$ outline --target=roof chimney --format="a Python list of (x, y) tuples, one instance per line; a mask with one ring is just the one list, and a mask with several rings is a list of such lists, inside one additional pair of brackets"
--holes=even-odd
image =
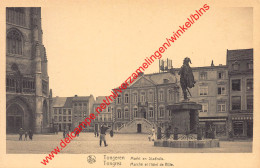
[(212, 59), (211, 66), (214, 66), (213, 60)]

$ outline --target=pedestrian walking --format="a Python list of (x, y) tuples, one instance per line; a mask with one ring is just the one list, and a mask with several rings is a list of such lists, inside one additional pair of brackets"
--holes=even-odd
[(152, 141), (154, 141), (156, 137), (154, 136), (156, 136), (155, 133), (155, 128), (153, 126), (152, 131)]
[(22, 136), (24, 132), (23, 128), (20, 128), (18, 134), (19, 132), (19, 140), (22, 140)]
[(110, 132), (110, 137), (113, 137), (114, 133), (112, 128)]
[(28, 135), (29, 135), (29, 139), (32, 140), (33, 136), (33, 134), (32, 130), (29, 130)]
[(97, 135), (97, 131), (95, 129), (94, 132), (95, 138)]
[(66, 130), (64, 128), (63, 134), (63, 138), (65, 138), (66, 134)]
[(27, 141), (27, 137), (28, 133), (29, 132), (25, 131), (25, 136), (24, 141)]
[(150, 132), (148, 135), (148, 140), (151, 141), (152, 134)]
[(100, 131), (100, 147), (102, 145), (102, 141), (104, 141), (105, 148), (107, 146), (108, 146), (106, 142), (106, 132), (108, 128), (109, 127), (106, 127), (102, 125)]

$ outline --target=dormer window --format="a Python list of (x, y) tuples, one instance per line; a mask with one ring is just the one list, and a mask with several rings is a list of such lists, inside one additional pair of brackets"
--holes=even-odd
[(236, 61), (232, 66), (232, 68), (234, 71), (238, 71), (239, 69), (239, 63)]
[(169, 79), (163, 79), (163, 83), (169, 83)]

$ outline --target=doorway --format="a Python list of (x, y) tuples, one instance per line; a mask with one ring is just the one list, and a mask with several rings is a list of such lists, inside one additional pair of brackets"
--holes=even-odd
[(137, 133), (141, 133), (141, 124), (137, 124)]
[(20, 130), (19, 129), (24, 127), (23, 122), (24, 117), (24, 113), (22, 109), (19, 105), (15, 104), (11, 105), (7, 110), (7, 114), (6, 119), (7, 119), (6, 128), (7, 133), (16, 133)]
[(253, 136), (253, 122), (249, 121), (247, 123), (247, 136), (248, 138), (252, 138)]

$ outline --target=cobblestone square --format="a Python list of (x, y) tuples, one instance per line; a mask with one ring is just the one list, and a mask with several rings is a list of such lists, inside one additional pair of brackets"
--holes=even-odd
[[(248, 141), (220, 141), (220, 147), (218, 148), (179, 148), (157, 147), (153, 146), (153, 141), (148, 141), (148, 136), (145, 134), (115, 134), (113, 138), (108, 135), (106, 136), (108, 145), (106, 148), (103, 143), (101, 148), (99, 145), (99, 137), (94, 137), (94, 133), (82, 133), (77, 137), (75, 138), (60, 152), (66, 154), (78, 154), (101, 153), (245, 153), (252, 152), (252, 142), (247, 140)], [(50, 153), (53, 149), (60, 145), (61, 139), (63, 139), (62, 132), (57, 135), (41, 135), (37, 134), (33, 136), (33, 141), (28, 140), (26, 141), (18, 141), (19, 136), (12, 134), (8, 134), (6, 138), (6, 145), (7, 143), (6, 152), (8, 154), (46, 154)]]

